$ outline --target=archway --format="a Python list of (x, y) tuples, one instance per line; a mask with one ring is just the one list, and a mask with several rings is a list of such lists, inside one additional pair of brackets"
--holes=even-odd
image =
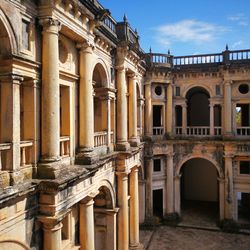
[(184, 223), (186, 224), (211, 227), (209, 226), (216, 226), (216, 223), (220, 220), (219, 209), (219, 199), (220, 201), (219, 192), (219, 185), (218, 178), (219, 174), (217, 170), (215, 165), (210, 161), (206, 159), (202, 158), (192, 158), (183, 163), (180, 170), (180, 174), (181, 178), (180, 183), (180, 206), (182, 218)]
[(187, 127), (204, 126), (209, 127), (210, 123), (210, 119), (209, 100), (210, 96), (207, 90), (201, 87), (194, 87), (188, 91), (186, 95), (187, 103)]

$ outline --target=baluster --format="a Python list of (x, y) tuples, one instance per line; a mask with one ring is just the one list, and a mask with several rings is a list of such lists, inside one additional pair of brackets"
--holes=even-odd
[(61, 141), (60, 145), (61, 147), (61, 156), (64, 156), (64, 141)]
[(26, 162), (26, 154), (25, 147), (21, 147), (21, 166), (25, 166)]
[(2, 151), (0, 149), (0, 172), (2, 169)]

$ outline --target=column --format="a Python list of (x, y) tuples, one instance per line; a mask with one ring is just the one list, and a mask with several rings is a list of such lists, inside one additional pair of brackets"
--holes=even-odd
[(111, 98), (109, 97), (107, 97), (106, 101), (107, 117), (107, 145), (110, 146), (111, 142)]
[(43, 224), (44, 237), (43, 240), (44, 247), (43, 248), (47, 250), (61, 250), (62, 248), (62, 242), (61, 233), (62, 223), (59, 222), (58, 224)]
[(79, 232), (80, 238), (80, 242), (81, 250), (94, 250), (95, 248), (95, 241), (94, 234), (95, 236), (94, 227), (94, 213), (93, 206), (94, 202), (93, 199), (92, 199), (85, 203), (83, 202), (80, 203), (80, 234)]
[(127, 99), (126, 92), (127, 94), (126, 78), (125, 67), (121, 67), (117, 69), (117, 149), (123, 151), (127, 150), (129, 148), (128, 139), (128, 134), (127, 121), (128, 117), (127, 108)]
[(131, 170), (130, 177), (130, 188), (129, 186), (130, 194), (130, 249), (140, 249), (139, 236), (139, 197), (138, 178), (138, 168), (136, 167)]
[(221, 221), (224, 220), (225, 216), (225, 179), (219, 178), (218, 177), (219, 185), (219, 205), (220, 215), (220, 219)]
[(153, 216), (153, 205), (152, 188), (152, 184), (153, 166), (153, 159), (151, 158), (146, 158), (145, 160), (145, 164), (146, 170), (145, 168), (146, 174), (146, 220), (151, 220)]
[(20, 85), (23, 80), (22, 76), (14, 75), (3, 77), (0, 78), (1, 85), (1, 103), (0, 107), (1, 111), (1, 127), (0, 125), (1, 133), (1, 143), (11, 143), (12, 145), (11, 155), (2, 170), (9, 170), (16, 171), (20, 166)]
[(118, 184), (118, 188), (117, 186), (118, 192), (117, 191), (118, 197), (118, 205), (119, 209), (118, 216), (118, 249), (121, 250), (128, 250), (129, 244), (129, 234), (128, 222), (129, 224), (128, 217), (128, 177), (127, 173), (123, 172), (117, 172)]
[(224, 84), (224, 135), (229, 136), (232, 134), (232, 113), (231, 96), (231, 82), (229, 81), (225, 81)]
[(174, 178), (175, 197), (175, 205), (174, 203), (175, 209), (175, 213), (176, 213), (180, 216), (181, 216), (180, 197), (180, 183), (181, 175), (177, 175)]
[(144, 121), (145, 127), (145, 134), (147, 137), (151, 137), (152, 135), (152, 123), (153, 125), (152, 116), (152, 107), (151, 90), (151, 85), (152, 84), (149, 83), (145, 84), (145, 123)]
[(187, 105), (185, 104), (180, 105), (182, 106), (182, 133), (183, 135), (187, 135)]
[(167, 87), (167, 97), (166, 114), (166, 119), (167, 117), (166, 125), (167, 123), (166, 130), (168, 135), (171, 136), (173, 131), (172, 132), (173, 115), (173, 87), (171, 83), (169, 83)]
[(80, 75), (79, 98), (79, 138), (79, 144), (81, 151), (86, 152), (91, 152), (94, 147), (94, 113), (93, 92), (92, 75), (93, 47), (94, 46), (87, 42), (86, 43), (79, 45), (80, 49), (80, 54), (79, 69)]
[(225, 219), (234, 219), (234, 204), (233, 206), (234, 201), (234, 197), (233, 180), (233, 172), (232, 159), (232, 155), (227, 153), (226, 152), (224, 157), (225, 165)]
[(60, 27), (59, 21), (49, 18), (50, 19), (41, 20), (40, 22), (43, 26), (42, 61), (42, 148), (41, 152), (43, 161), (53, 162), (54, 161), (58, 161), (60, 158), (60, 150), (59, 146), (60, 134), (60, 115), (59, 111), (60, 107), (60, 100), (59, 77), (59, 49), (58, 45), (59, 43), (58, 39)]
[(174, 177), (173, 160), (173, 156), (174, 156), (173, 152), (170, 152), (167, 156), (167, 172), (166, 187), (166, 191), (167, 197), (166, 202), (167, 200), (166, 209), (167, 214), (170, 214), (174, 212), (174, 203), (173, 205), (174, 199)]
[(213, 136), (214, 134), (214, 104), (212, 104), (211, 101), (209, 107), (210, 105), (210, 135)]
[(236, 102), (232, 102), (232, 114), (233, 120), (232, 124), (233, 126), (232, 130), (235, 136), (236, 134), (237, 136), (237, 129), (236, 114), (236, 109), (237, 103)]
[(137, 98), (136, 81), (136, 77), (135, 75), (131, 75), (129, 78), (129, 119), (129, 139), (130, 143), (132, 146), (136, 146), (138, 145), (137, 126)]

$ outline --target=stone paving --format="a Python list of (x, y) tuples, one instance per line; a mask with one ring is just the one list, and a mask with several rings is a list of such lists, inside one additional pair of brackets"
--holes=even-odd
[(146, 250), (209, 250), (250, 250), (250, 235), (224, 233), (220, 231), (213, 231), (196, 229), (177, 227), (160, 226), (155, 228), (155, 230), (140, 230), (140, 235), (141, 243), (143, 243)]

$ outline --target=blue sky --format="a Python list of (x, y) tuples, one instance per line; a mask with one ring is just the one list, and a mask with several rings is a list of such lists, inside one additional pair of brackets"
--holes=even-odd
[(122, 21), (125, 12), (132, 27), (137, 29), (140, 36), (141, 47), (147, 52), (151, 46), (153, 52), (166, 53), (169, 48), (172, 54), (177, 55), (189, 55), (205, 53), (215, 53), (223, 51), (227, 43), (230, 50), (250, 49), (250, 0), (157, 0), (100, 0), (100, 3), (106, 8), (110, 10), (112, 15), (116, 21)]

